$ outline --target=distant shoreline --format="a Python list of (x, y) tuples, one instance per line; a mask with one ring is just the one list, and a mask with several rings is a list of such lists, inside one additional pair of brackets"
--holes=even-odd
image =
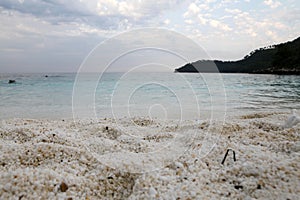
[(210, 72), (203, 72), (199, 71), (201, 72), (185, 71), (176, 71), (176, 70), (173, 72), (178, 73), (188, 73), (186, 74), (191, 73), (191, 74), (194, 73), (212, 73), (229, 74), (249, 74), (256, 75), (254, 74), (265, 75), (289, 75), (289, 76), (291, 75), (298, 76), (300, 75), (300, 71), (294, 72), (222, 72), (218, 71)]

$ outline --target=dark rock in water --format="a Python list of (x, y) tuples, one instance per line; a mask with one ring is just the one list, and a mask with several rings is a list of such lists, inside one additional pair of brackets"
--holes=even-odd
[(46, 79), (48, 76), (49, 75), (45, 75)]
[(9, 80), (8, 82), (9, 84), (16, 83), (16, 81), (14, 80)]

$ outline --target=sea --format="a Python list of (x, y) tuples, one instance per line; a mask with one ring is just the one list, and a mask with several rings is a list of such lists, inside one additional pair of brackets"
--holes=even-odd
[[(107, 73), (56, 73), (0, 74), (0, 119), (20, 118), (41, 119), (102, 118), (144, 117), (170, 119), (185, 119), (220, 118), (254, 112), (288, 112), (292, 109), (300, 109), (300, 76), (288, 75), (236, 74), (204, 74), (161, 72), (136, 72), (132, 73), (115, 72)], [(16, 80), (16, 83), (8, 84), (11, 79)]]

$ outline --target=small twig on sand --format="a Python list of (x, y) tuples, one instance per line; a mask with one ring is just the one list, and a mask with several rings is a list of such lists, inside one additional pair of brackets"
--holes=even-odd
[(221, 163), (223, 166), (224, 164), (224, 163), (230, 150), (233, 152), (233, 159), (235, 163), (236, 159), (235, 151), (231, 149), (227, 149), (227, 150), (223, 159)]

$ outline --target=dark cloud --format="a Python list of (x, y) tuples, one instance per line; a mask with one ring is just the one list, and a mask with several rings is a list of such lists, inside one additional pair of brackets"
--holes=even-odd
[(103, 29), (108, 29), (112, 28), (117, 27), (117, 23), (120, 16), (116, 15), (112, 16), (100, 16), (88, 9), (85, 4), (78, 1), (70, 1), (48, 0), (42, 0), (38, 1), (34, 0), (27, 0), (22, 3), (18, 1), (14, 0), (1, 0), (0, 5), (3, 9), (16, 11), (20, 13), (27, 14), (31, 15), (49, 22), (55, 25), (66, 23), (82, 23), (97, 27)]
[[(125, 19), (136, 26), (148, 26), (154, 23), (159, 24), (156, 19), (164, 12), (182, 3), (177, 0), (147, 1), (142, 2), (128, 3), (135, 7), (135, 13), (138, 13), (138, 17), (128, 11), (129, 13), (120, 12), (119, 8), (113, 8), (117, 9), (110, 13), (99, 15), (96, 10), (97, 2), (92, 0), (88, 2), (76, 0), (69, 1), (63, 0), (26, 0), (22, 1), (10, 0), (1, 0), (0, 5), (3, 9), (8, 10), (16, 11), (20, 13), (31, 15), (49, 22), (55, 25), (66, 23), (83, 23), (104, 30), (108, 30), (117, 29), (121, 21)], [(110, 1), (105, 4), (110, 5)]]
[(3, 0), (0, 2), (0, 6), (4, 8), (5, 9), (15, 10), (22, 13), (31, 14), (37, 17), (46, 18), (50, 18), (54, 17), (61, 18), (68, 18), (83, 17), (88, 16), (91, 14), (89, 12), (83, 9), (80, 10), (73, 7), (69, 7), (65, 4), (59, 3), (56, 1), (44, 0), (40, 1), (28, 0), (21, 3), (17, 1), (13, 0)]

